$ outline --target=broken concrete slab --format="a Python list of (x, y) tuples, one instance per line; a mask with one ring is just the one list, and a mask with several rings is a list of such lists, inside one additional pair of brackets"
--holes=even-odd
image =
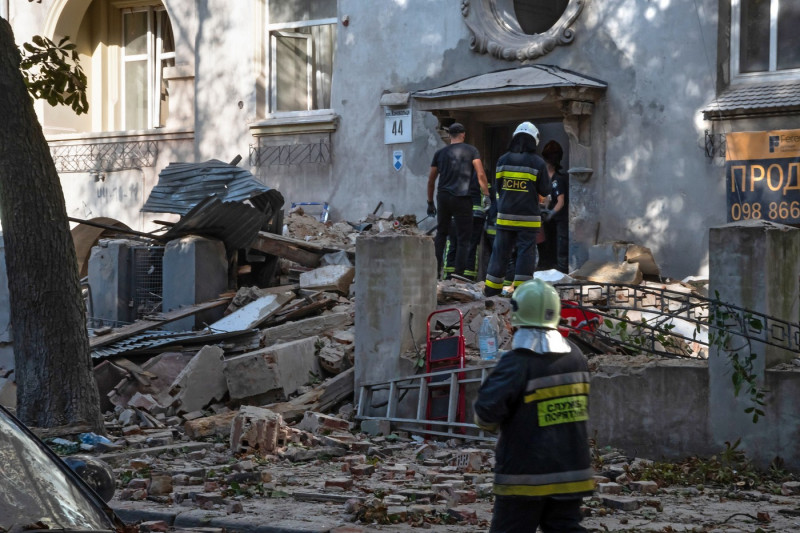
[(287, 302), (289, 302), (295, 295), (291, 292), (277, 294), (268, 294), (248, 304), (227, 316), (212, 324), (208, 327), (213, 331), (230, 332), (247, 330), (256, 328), (267, 320)]
[(351, 315), (345, 312), (338, 312), (330, 314), (314, 317), (299, 320), (264, 329), (261, 332), (262, 345), (269, 346), (279, 343), (283, 343), (300, 339), (319, 335), (326, 331), (340, 328), (353, 323)]
[(232, 422), (238, 412), (236, 411), (229, 412), (195, 419), (186, 421), (183, 426), (184, 431), (189, 438), (194, 439), (215, 436), (230, 436), (230, 430)]
[(327, 265), (301, 274), (299, 280), (301, 289), (320, 291), (331, 291), (345, 295), (349, 294), (351, 285), (355, 276), (355, 268), (347, 265)]
[(315, 354), (317, 336), (272, 346), (263, 349), (226, 359), (223, 366), (223, 372), (231, 400), (257, 400), (261, 403), (285, 400), (302, 386), (309, 382), (311, 374), (319, 375), (320, 367)]
[[(128, 364), (129, 368), (123, 368), (125, 372), (123, 379), (116, 384), (111, 391), (106, 394), (112, 407), (104, 410), (112, 410), (114, 406), (126, 407), (133, 396), (138, 392), (144, 394), (151, 394), (157, 401), (164, 395), (180, 373), (188, 364), (195, 355), (176, 352), (165, 352), (161, 354), (151, 358), (137, 369), (145, 372), (147, 379), (137, 379), (131, 374), (134, 367)], [(119, 367), (117, 358), (111, 361), (115, 367)], [(94, 371), (97, 378), (97, 371), (102, 366), (102, 362)]]
[(637, 285), (642, 282), (643, 276), (638, 263), (630, 263), (623, 261), (618, 263), (590, 260), (585, 263), (577, 270), (570, 275), (577, 280), (586, 280), (599, 283), (611, 283), (632, 284)]
[(627, 248), (625, 258), (630, 263), (637, 263), (640, 269), (644, 275), (653, 276), (660, 276), (660, 270), (649, 248), (640, 245), (630, 244)]
[(222, 349), (216, 346), (205, 346), (196, 354), (176, 378), (169, 389), (170, 405), (177, 406), (177, 413), (185, 413), (202, 409), (209, 404), (223, 399), (228, 390), (227, 382), (224, 375), (223, 358), (224, 353)]

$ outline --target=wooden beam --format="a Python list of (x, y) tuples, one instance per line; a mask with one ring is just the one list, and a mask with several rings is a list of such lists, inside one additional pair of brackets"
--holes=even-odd
[(287, 242), (285, 237), (281, 237), (267, 232), (260, 232), (250, 247), (253, 250), (280, 257), (293, 261), (301, 265), (313, 268), (317, 267), (324, 252), (320, 251), (310, 251), (305, 247), (298, 245), (304, 241), (292, 242)]

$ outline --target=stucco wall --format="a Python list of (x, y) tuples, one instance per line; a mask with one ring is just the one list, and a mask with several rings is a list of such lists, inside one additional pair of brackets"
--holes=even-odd
[[(632, 241), (650, 247), (664, 274), (674, 277), (707, 273), (707, 228), (726, 222), (723, 163), (704, 156), (704, 131), (711, 126), (703, 121), (701, 110), (715, 97), (718, 0), (691, 2), (641, 2), (634, 0), (615, 0), (588, 3), (574, 25), (575, 39), (570, 45), (557, 47), (535, 63), (556, 65), (609, 83), (606, 98), (595, 107), (593, 124), (594, 176), (586, 185), (572, 183), (573, 236), (587, 245), (614, 240)], [(288, 201), (328, 201), (334, 219), (355, 220), (371, 212), (379, 201), (396, 214), (425, 214), (425, 180), (433, 152), (443, 144), (436, 130), (437, 118), (416, 108), (413, 98), (413, 142), (386, 146), (383, 141), (383, 110), (378, 101), (384, 92), (410, 92), (438, 87), (464, 78), (521, 65), (470, 51), (470, 35), (461, 13), (461, 3), (428, 0), (345, 0), (339, 0), (339, 21), (331, 107), (341, 120), (331, 138), (332, 164), (258, 168), (266, 183), (282, 190)], [(183, 125), (195, 132), (193, 158), (229, 160), (241, 153), (246, 166), (249, 146), (255, 142), (249, 126), (263, 119), (264, 57), (260, 2), (239, 2), (233, 11), (223, 0), (164, 0), (176, 29), (178, 64), (195, 68), (196, 107), (193, 124)], [(20, 39), (39, 32), (47, 10), (58, 2), (45, 0), (40, 4), (11, 0), (11, 16)], [(404, 150), (405, 167), (398, 172), (391, 166), (393, 150)], [(158, 172), (168, 161), (159, 160)]]

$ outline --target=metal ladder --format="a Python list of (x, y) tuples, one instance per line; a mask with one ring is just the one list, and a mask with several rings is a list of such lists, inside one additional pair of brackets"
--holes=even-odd
[[(399, 429), (432, 435), (465, 439), (494, 441), (496, 437), (488, 435), (474, 424), (456, 421), (459, 387), (472, 383), (482, 383), (496, 363), (484, 366), (457, 368), (396, 378), (387, 381), (362, 384), (359, 390), (356, 420), (386, 420)], [(449, 400), (447, 420), (430, 420), (426, 419), (428, 392), (435, 387), (449, 387)], [(398, 407), (409, 391), (417, 391), (416, 417), (412, 418), (397, 417)], [(377, 406), (372, 405), (375, 392), (388, 391), (388, 397), (385, 402), (385, 411), (383, 416), (368, 414), (384, 406), (383, 402)], [(429, 378), (446, 376), (445, 380), (432, 382)]]

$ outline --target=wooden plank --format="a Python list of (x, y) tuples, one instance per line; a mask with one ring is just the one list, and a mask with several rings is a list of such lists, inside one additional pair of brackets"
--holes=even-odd
[(139, 320), (131, 324), (116, 329), (110, 334), (99, 337), (90, 337), (90, 348), (93, 349), (100, 347), (109, 345), (120, 340), (136, 335), (145, 331), (157, 328), (164, 324), (185, 318), (206, 310), (229, 304), (233, 298), (233, 294), (223, 296), (218, 299), (198, 304), (177, 309), (163, 314), (156, 318)]
[(322, 254), (308, 251), (289, 244), (268, 240), (259, 236), (251, 243), (250, 248), (257, 251), (286, 259), (308, 267), (314, 268), (319, 265)]
[(324, 385), (324, 391), (318, 401), (320, 409), (324, 411), (328, 409), (346, 398), (350, 395), (354, 394), (354, 368), (351, 367), (327, 381)]

